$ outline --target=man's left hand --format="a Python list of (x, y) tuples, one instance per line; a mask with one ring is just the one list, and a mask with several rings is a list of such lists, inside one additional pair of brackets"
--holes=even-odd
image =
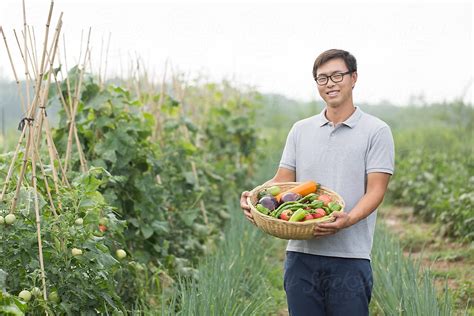
[(350, 226), (349, 217), (347, 213), (343, 211), (340, 211), (331, 213), (332, 216), (336, 218), (334, 222), (319, 223), (315, 225), (314, 230), (314, 237), (320, 237), (329, 235), (334, 234), (343, 229)]

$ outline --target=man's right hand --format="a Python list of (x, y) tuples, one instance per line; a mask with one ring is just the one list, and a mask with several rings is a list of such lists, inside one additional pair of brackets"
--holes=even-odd
[(249, 191), (244, 191), (243, 193), (242, 191), (240, 202), (241, 209), (243, 210), (244, 214), (247, 218), (252, 224), (256, 225), (256, 224), (250, 211), (250, 207), (247, 203), (247, 197), (251, 196)]

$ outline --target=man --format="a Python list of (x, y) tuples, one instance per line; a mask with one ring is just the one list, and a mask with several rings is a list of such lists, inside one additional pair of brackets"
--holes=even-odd
[[(394, 142), (389, 126), (379, 119), (364, 112), (353, 104), (352, 90), (357, 82), (357, 68), (356, 59), (347, 51), (332, 49), (321, 53), (314, 62), (313, 75), (320, 95), (326, 103), (325, 109), (319, 114), (296, 122), (290, 130), (277, 172), (268, 183), (302, 181), (313, 180), (339, 193), (345, 201), (346, 207), (344, 211), (332, 213), (335, 218), (335, 222), (315, 224), (313, 240), (290, 240), (287, 247), (285, 266), (284, 283), (290, 315), (294, 316), (309, 315), (367, 315), (372, 289), (372, 274), (370, 259), (376, 216), (376, 210), (382, 201), (387, 188), (390, 176), (394, 170)], [(241, 196), (241, 206), (247, 218), (255, 224), (246, 201), (249, 191), (244, 191)]]

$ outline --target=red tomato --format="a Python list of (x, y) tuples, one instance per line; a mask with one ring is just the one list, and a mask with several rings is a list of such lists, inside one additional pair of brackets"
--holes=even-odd
[(328, 195), (323, 194), (318, 197), (318, 201), (319, 200), (323, 201), (325, 206), (327, 206), (332, 200), (330, 196)]
[(104, 225), (99, 224), (99, 229), (101, 232), (105, 232), (107, 229), (108, 228)]
[(326, 216), (326, 211), (324, 209), (320, 208), (318, 208), (317, 210), (316, 208), (314, 215), (313, 213), (313, 218), (318, 218)]
[(283, 211), (280, 215), (280, 219), (287, 221), (288, 221), (293, 213), (291, 210), (287, 210)]
[(311, 214), (307, 214), (304, 219), (304, 221), (313, 219), (313, 215)]

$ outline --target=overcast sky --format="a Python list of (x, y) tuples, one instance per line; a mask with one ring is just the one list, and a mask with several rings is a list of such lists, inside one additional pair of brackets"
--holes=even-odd
[[(202, 3), (183, 1), (168, 3), (162, 1), (56, 0), (52, 25), (56, 24), (58, 15), (62, 10), (69, 66), (77, 59), (81, 32), (92, 26), (93, 61), (98, 65), (102, 37), (106, 43), (109, 32), (111, 33), (108, 73), (120, 73), (120, 63), (125, 67), (130, 55), (142, 57), (151, 71), (161, 77), (167, 57), (178, 70), (188, 73), (190, 78), (203, 74), (212, 80), (229, 78), (243, 84), (253, 85), (263, 92), (275, 92), (303, 100), (320, 100), (311, 72), (314, 60), (319, 53), (329, 48), (340, 48), (352, 52), (358, 60), (359, 81), (354, 90), (355, 102), (378, 102), (388, 100), (395, 104), (404, 105), (414, 95), (423, 95), (427, 102), (449, 100), (466, 94), (465, 100), (472, 102), (473, 54), (473, 5), (469, 2), (451, 2), (404, 1), (390, 4), (378, 4), (374, 2), (355, 3), (344, 1), (320, 1), (293, 3), (262, 1), (246, 1), (239, 3)], [(15, 56), (20, 57), (13, 38), (13, 29), (22, 30), (22, 8), (20, 0), (0, 0), (0, 23)], [(42, 38), (50, 0), (27, 0), (27, 22), (34, 26), (37, 39)], [(11, 77), (11, 71), (3, 42), (0, 42), (0, 77)]]

